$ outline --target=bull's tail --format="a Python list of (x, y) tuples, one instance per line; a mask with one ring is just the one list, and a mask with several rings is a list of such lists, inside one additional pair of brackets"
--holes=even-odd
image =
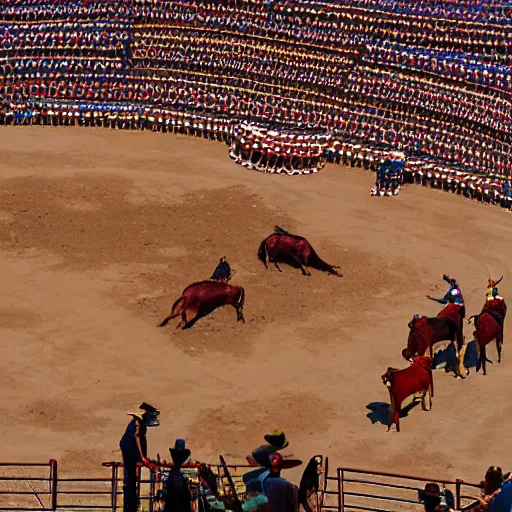
[(263, 262), (265, 266), (265, 268), (268, 268), (267, 261), (268, 252), (267, 254), (266, 241), (268, 240), (266, 239), (261, 242), (261, 243), (258, 250), (258, 256), (259, 260)]
[(180, 298), (176, 300), (172, 307), (171, 312), (158, 326), (159, 327), (163, 327), (167, 325), (169, 321), (178, 316), (182, 314), (185, 300), (182, 296)]
[(327, 263), (321, 259), (312, 247), (307, 263), (307, 265), (318, 270), (326, 272), (332, 275), (335, 275), (343, 278), (343, 274), (337, 270), (341, 267), (331, 265)]

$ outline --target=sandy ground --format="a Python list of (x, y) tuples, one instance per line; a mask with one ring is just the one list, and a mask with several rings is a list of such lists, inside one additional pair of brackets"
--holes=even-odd
[[(2, 272), (0, 303), (2, 434), (0, 450), (2, 460), (41, 461), (58, 458), (61, 473), (101, 473), (100, 462), (120, 458), (118, 442), (129, 419), (125, 413), (144, 400), (161, 408), (161, 427), (149, 432), (149, 455), (164, 454), (177, 436), (185, 436), (195, 459), (216, 462), (220, 452), (231, 462), (241, 462), (268, 429), (283, 428), (292, 442), (287, 452), (306, 460), (318, 452), (330, 457), (331, 464), (480, 480), (489, 465), (510, 466), (512, 415), (512, 354), (505, 338), (503, 365), (489, 365), (487, 378), (474, 372), (463, 382), (440, 370), (435, 372), (436, 395), (431, 413), (416, 407), (402, 421), (402, 433), (389, 432), (366, 405), (389, 400), (381, 378), (388, 366), (406, 367), (400, 353), (407, 339), (407, 323), (415, 312), (434, 316), (440, 307), (424, 297), (428, 293), (443, 295), (442, 273), (454, 274), (462, 285), (469, 315), (478, 312), (484, 299), (487, 265), (495, 276), (505, 275), (500, 291), (505, 298), (512, 298), (512, 217), (500, 210), (440, 192), (410, 186), (394, 199), (369, 197), (372, 175), (361, 170), (329, 166), (317, 175), (291, 178), (253, 173), (230, 162), (225, 145), (166, 134), (116, 132), (104, 129), (32, 128), (11, 127), (0, 129), (0, 261)], [(224, 254), (237, 273), (233, 281), (246, 287), (246, 325), (237, 324), (233, 308), (220, 310), (185, 332), (155, 327), (187, 284), (208, 277)], [(308, 279), (292, 268), (266, 270), (256, 257), (259, 242), (277, 225), (306, 236), (325, 260), (342, 266), (345, 277), (337, 278), (314, 271)]]

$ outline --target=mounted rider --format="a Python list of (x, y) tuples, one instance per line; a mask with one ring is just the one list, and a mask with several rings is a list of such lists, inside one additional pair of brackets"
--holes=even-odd
[(225, 256), (219, 259), (220, 261), (209, 280), (212, 280), (227, 283), (231, 279), (233, 274), (230, 266)]
[(503, 297), (500, 296), (499, 293), (497, 286), (502, 280), (503, 276), (501, 278), (496, 281), (489, 277), (488, 280), (488, 286), (486, 292), (486, 299), (487, 301), (496, 300), (503, 300)]
[(461, 290), (459, 285), (456, 280), (456, 279), (448, 277), (445, 273), (442, 278), (450, 285), (449, 289), (446, 293), (443, 298), (439, 299), (426, 295), (429, 299), (437, 302), (444, 305), (449, 304), (447, 303), (454, 304), (460, 306), (464, 306), (464, 302)]

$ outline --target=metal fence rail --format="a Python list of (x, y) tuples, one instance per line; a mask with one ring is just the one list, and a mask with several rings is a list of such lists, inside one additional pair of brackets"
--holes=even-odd
[[(106, 474), (97, 478), (59, 478), (57, 461), (52, 459), (46, 463), (0, 463), (0, 511), (68, 511), (81, 510), (118, 512), (122, 507), (123, 464), (118, 462), (103, 462)], [(326, 456), (322, 461), (322, 471), (319, 482), (320, 486), (316, 499), (315, 512), (334, 511), (404, 512), (423, 508), (418, 498), (418, 492), (428, 482), (435, 482), (452, 494), (456, 509), (461, 510), (473, 503), (478, 495), (478, 486), (459, 479), (447, 480), (342, 467), (329, 474), (329, 461)], [(154, 498), (163, 485), (161, 472), (142, 468), (139, 473), (138, 490), (141, 512), (159, 512), (163, 505)], [(247, 465), (227, 465), (238, 493), (245, 488), (242, 478), (245, 472), (255, 469)], [(219, 488), (225, 487), (226, 482), (222, 467), (218, 464), (209, 465), (217, 477)], [(187, 468), (187, 472), (191, 476), (197, 475), (197, 469)]]
[[(325, 495), (322, 510), (335, 510), (339, 512), (352, 511), (389, 512), (403, 512), (415, 510), (422, 510), (423, 506), (418, 497), (418, 492), (423, 489), (426, 483), (431, 482), (439, 484), (446, 494), (452, 496), (454, 505), (457, 510), (463, 509), (475, 501), (478, 486), (459, 479), (455, 480), (448, 480), (423, 476), (419, 477), (395, 473), (389, 473), (343, 467), (337, 469), (336, 476), (326, 475), (325, 480), (326, 484), (324, 488)], [(332, 497), (336, 498), (337, 503), (333, 503)]]
[(23, 463), (19, 462), (11, 463), (0, 463), (0, 510), (4, 511), (13, 510), (26, 510), (51, 511), (56, 510), (57, 502), (54, 490), (58, 476), (57, 471), (57, 462), (53, 459), (45, 463)]

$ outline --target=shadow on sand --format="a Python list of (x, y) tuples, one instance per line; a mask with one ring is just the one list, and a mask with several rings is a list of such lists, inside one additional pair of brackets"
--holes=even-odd
[[(438, 351), (434, 355), (434, 369), (444, 369), (446, 373), (455, 371), (457, 366), (457, 362), (455, 349), (453, 344), (449, 344), (447, 347)], [(469, 369), (470, 368), (476, 367), (478, 357), (478, 353), (475, 340), (473, 340), (468, 343), (464, 358), (464, 366)]]
[[(388, 416), (390, 409), (390, 404), (382, 402), (374, 402), (367, 405), (366, 408), (371, 410), (366, 416), (371, 420), (372, 424), (379, 423), (388, 426)], [(421, 400), (414, 400), (405, 407), (401, 409), (400, 414), (400, 418), (406, 417), (411, 410), (421, 403)]]

